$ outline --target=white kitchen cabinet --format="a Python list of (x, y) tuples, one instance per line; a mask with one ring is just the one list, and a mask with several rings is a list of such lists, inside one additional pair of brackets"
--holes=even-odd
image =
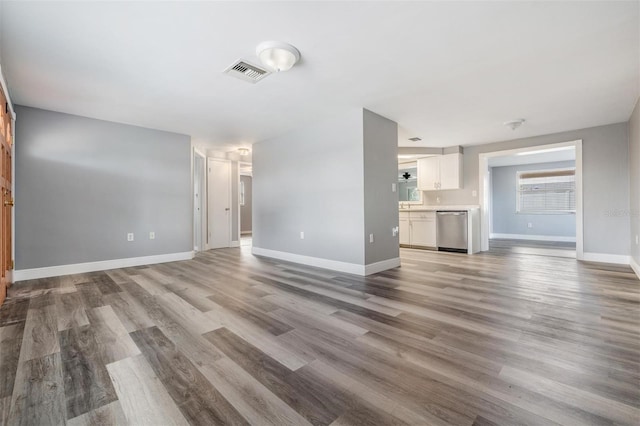
[(425, 191), (430, 191), (462, 188), (463, 181), (462, 172), (462, 154), (456, 153), (424, 158), (417, 161), (418, 167), (418, 189)]
[(405, 246), (418, 247), (436, 247), (436, 217), (435, 212), (401, 212), (399, 219), (400, 244)]
[(399, 217), (399, 243), (402, 245), (407, 245), (407, 246), (411, 244), (410, 233), (410, 221), (408, 217), (405, 218)]

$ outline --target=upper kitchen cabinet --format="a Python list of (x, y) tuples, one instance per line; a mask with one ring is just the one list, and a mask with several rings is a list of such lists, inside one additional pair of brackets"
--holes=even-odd
[(461, 189), (463, 184), (462, 169), (462, 154), (458, 153), (448, 154), (424, 158), (418, 160), (418, 189), (425, 191), (431, 191), (455, 189)]

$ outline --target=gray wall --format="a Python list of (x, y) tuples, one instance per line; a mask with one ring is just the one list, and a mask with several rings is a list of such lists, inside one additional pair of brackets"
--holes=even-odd
[[(519, 234), (546, 236), (553, 236), (576, 237), (576, 222), (574, 214), (524, 214), (516, 213), (517, 195), (517, 175), (518, 171), (570, 168), (575, 166), (575, 161), (558, 162), (498, 167), (491, 168), (492, 201), (492, 233)], [(527, 223), (532, 223), (533, 228), (528, 228)]]
[[(367, 110), (364, 110), (364, 182), (365, 242), (365, 265), (385, 260), (399, 257), (399, 241), (397, 236), (393, 236), (392, 230), (398, 223), (398, 194), (392, 191), (391, 184), (397, 182), (398, 171), (397, 158), (398, 132), (397, 123)], [(369, 243), (368, 235), (374, 233), (374, 243)]]
[(440, 204), (479, 204), (478, 198), (471, 195), (473, 190), (478, 191), (478, 155), (482, 153), (583, 139), (583, 190), (584, 212), (584, 252), (629, 255), (629, 219), (627, 214), (621, 215), (621, 211), (626, 212), (629, 208), (629, 165), (628, 154), (629, 150), (628, 127), (627, 122), (609, 125), (554, 134), (482, 145), (464, 147), (464, 188), (459, 190), (424, 192), (425, 204), (436, 204), (436, 197), (440, 196)]
[(629, 161), (630, 199), (630, 237), (631, 255), (637, 264), (640, 265), (640, 245), (636, 243), (635, 239), (640, 237), (640, 99), (636, 105), (629, 122)]
[[(308, 126), (253, 145), (253, 247), (358, 264), (364, 264), (364, 182), (362, 109), (353, 109), (324, 122)], [(306, 232), (304, 241), (298, 236), (301, 231)]]
[[(181, 135), (20, 106), (17, 110), (15, 155), (16, 175), (15, 185), (16, 269), (23, 269), (192, 251), (192, 204), (190, 182), (190, 136)], [(135, 242), (128, 242), (125, 235), (129, 232), (135, 233)], [(157, 239), (149, 240), (149, 231), (154, 231)]]
[(241, 207), (241, 232), (252, 232), (252, 177), (250, 176), (241, 175), (240, 180), (244, 182), (245, 192), (245, 205)]

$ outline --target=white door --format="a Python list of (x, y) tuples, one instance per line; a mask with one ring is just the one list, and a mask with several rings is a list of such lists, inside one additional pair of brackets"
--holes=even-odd
[(212, 249), (230, 246), (231, 206), (231, 166), (228, 160), (215, 159), (210, 158), (208, 162), (208, 247)]

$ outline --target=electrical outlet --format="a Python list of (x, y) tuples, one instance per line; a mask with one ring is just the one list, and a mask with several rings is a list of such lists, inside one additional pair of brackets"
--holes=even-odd
[(474, 190), (472, 192), (472, 197), (477, 197), (477, 192), (478, 191)]
[(304, 231), (301, 231), (300, 234), (300, 239), (304, 239), (305, 238)]
[(532, 227), (533, 229), (533, 225), (530, 221), (528, 224), (527, 222), (527, 228), (531, 229)]
[(373, 243), (374, 241), (374, 234), (372, 233), (373, 234), (369, 234), (369, 243)]
[(394, 237), (398, 236), (399, 231), (399, 227), (397, 226), (392, 228), (392, 236)]
[(441, 200), (440, 197), (436, 197), (436, 202), (439, 204)]
[(127, 233), (127, 241), (132, 242), (130, 241), (134, 241), (134, 234), (132, 233)]
[(155, 239), (155, 232), (151, 231), (150, 233), (149, 231), (149, 239), (151, 240)]

